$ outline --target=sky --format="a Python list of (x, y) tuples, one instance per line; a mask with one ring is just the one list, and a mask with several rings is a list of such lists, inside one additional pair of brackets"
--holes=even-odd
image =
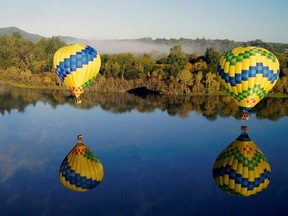
[(198, 38), (215, 39), (227, 39), (242, 42), (251, 40), (260, 39), (265, 42), (273, 42), (288, 43), (288, 0), (192, 0), (81, 0), (0, 0), (0, 28), (15, 26), (27, 32), (47, 37), (58, 36), (69, 36), (84, 39), (137, 39), (145, 37), (174, 39), (185, 38), (194, 39)]

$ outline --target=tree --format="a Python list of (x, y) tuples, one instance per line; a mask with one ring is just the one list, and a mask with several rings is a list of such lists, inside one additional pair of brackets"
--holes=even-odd
[(217, 77), (214, 73), (210, 72), (208, 72), (205, 77), (206, 78), (205, 82), (205, 86), (207, 90), (207, 94), (208, 93), (218, 92), (220, 84), (217, 80), (216, 81)]
[(205, 92), (205, 88), (203, 84), (201, 83), (203, 76), (202, 72), (198, 72), (195, 76), (195, 81), (194, 85), (192, 89), (193, 93), (200, 94), (206, 93)]
[(206, 62), (202, 60), (200, 61), (199, 61), (192, 65), (194, 66), (192, 68), (193, 72), (195, 72), (202, 71), (207, 69), (207, 67), (208, 67)]
[(204, 57), (204, 61), (207, 63), (208, 67), (208, 71), (214, 72), (216, 73), (217, 66), (220, 60), (220, 56), (221, 57), (219, 52), (214, 50), (213, 48), (207, 48)]
[(174, 64), (170, 64), (166, 65), (165, 70), (165, 72), (167, 76), (166, 76), (167, 78), (174, 77), (174, 78), (177, 77), (178, 74), (181, 70), (181, 66), (176, 62), (172, 63)]
[(172, 64), (176, 63), (182, 68), (188, 60), (188, 58), (186, 54), (182, 51), (182, 49), (181, 45), (177, 45), (173, 46), (170, 50), (170, 53), (167, 58), (166, 61), (167, 61), (166, 63), (171, 65)]
[(128, 80), (139, 79), (140, 77), (140, 76), (137, 70), (132, 68), (128, 69), (125, 73), (123, 78), (124, 78)]
[(177, 77), (180, 81), (181, 82), (185, 84), (186, 85), (191, 83), (193, 75), (192, 74), (189, 70), (185, 69), (183, 69), (177, 76)]
[(212, 82), (216, 77), (216, 75), (210, 72), (209, 71), (206, 75), (206, 83), (205, 81), (206, 85), (206, 88), (209, 88), (210, 87)]
[(55, 36), (52, 37), (47, 39), (45, 38), (42, 39), (36, 43), (36, 46), (33, 52), (37, 61), (45, 60), (46, 61), (46, 65), (42, 67), (42, 70), (37, 72), (51, 71), (53, 67), (53, 57), (56, 51), (66, 45), (66, 43), (62, 41), (57, 37), (53, 37)]
[(204, 56), (204, 59), (207, 64), (216, 65), (217, 65), (220, 59), (220, 54), (219, 52), (214, 50), (213, 48), (207, 48)]
[(282, 77), (281, 79), (280, 77), (276, 84), (272, 89), (271, 92), (275, 93), (279, 93), (283, 94), (283, 93), (287, 94), (288, 92), (288, 77)]
[(141, 76), (142, 77), (149, 77), (150, 75), (157, 67), (155, 64), (156, 64), (156, 60), (152, 58), (147, 54), (143, 54), (138, 60), (138, 62), (137, 60), (138, 65), (142, 65), (143, 69)]

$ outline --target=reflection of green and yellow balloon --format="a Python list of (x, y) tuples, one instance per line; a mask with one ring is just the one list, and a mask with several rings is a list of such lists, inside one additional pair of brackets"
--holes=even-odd
[(243, 111), (247, 111), (254, 107), (258, 102), (266, 96), (276, 83), (278, 79), (280, 71), (279, 62), (275, 55), (269, 51), (263, 48), (251, 46), (247, 47), (239, 47), (227, 52), (221, 57), (217, 70), (220, 76), (222, 85), (228, 94), (232, 96), (235, 100), (237, 104)]
[(71, 44), (73, 45), (68, 45), (61, 48), (54, 54), (53, 62), (55, 71), (60, 79), (62, 80), (67, 87), (69, 87), (76, 97), (77, 99), (95, 79), (100, 69), (101, 63), (100, 55), (98, 53), (95, 49), (89, 46), (82, 44)]
[(84, 192), (92, 189), (98, 185), (102, 181), (104, 174), (103, 167), (99, 159), (95, 156), (93, 152), (88, 149), (86, 145), (81, 142), (82, 137), (80, 134), (78, 137), (78, 141), (76, 145), (65, 158), (61, 164), (59, 174), (60, 180), (64, 186), (71, 190), (80, 192)]
[(270, 181), (271, 173), (271, 169), (269, 164), (265, 156), (249, 137), (247, 133), (243, 133), (226, 148), (217, 158), (214, 164), (213, 171), (213, 176), (216, 183), (221, 189), (231, 194), (242, 196), (249, 196), (257, 194), (266, 189)]

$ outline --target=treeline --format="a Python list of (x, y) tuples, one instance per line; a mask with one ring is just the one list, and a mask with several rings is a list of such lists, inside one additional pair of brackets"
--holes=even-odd
[[(152, 90), (159, 91), (165, 94), (194, 94), (213, 93), (219, 91), (219, 82), (217, 81), (216, 70), (217, 64), (221, 54), (212, 49), (207, 49), (207, 50), (204, 56), (198, 56), (195, 54), (186, 54), (180, 45), (175, 45), (170, 50), (169, 55), (163, 56), (157, 56), (153, 53), (136, 56), (130, 53), (124, 54), (115, 54), (111, 55), (105, 54), (101, 56), (102, 64), (100, 71), (101, 76), (96, 84), (97, 87), (105, 82), (106, 88), (103, 86), (107, 91), (116, 88), (115, 90), (126, 91), (134, 87), (144, 86)], [(107, 81), (112, 85), (107, 85)]]
[[(213, 48), (207, 48), (205, 53), (200, 55), (196, 53), (185, 53), (180, 44), (172, 46), (169, 54), (164, 55), (160, 53), (154, 52), (137, 55), (132, 53), (110, 54), (100, 54), (102, 63), (100, 71), (95, 82), (91, 85), (90, 90), (94, 91), (115, 92), (125, 92), (131, 89), (139, 87), (144, 87), (164, 94), (183, 95), (196, 94), (218, 94), (221, 90), (218, 80), (216, 70), (220, 57), (224, 51), (220, 53)], [(22, 83), (28, 85), (52, 87), (63, 87), (63, 84), (53, 71), (53, 57), (55, 52), (66, 44), (56, 37), (48, 38), (43, 38), (39, 41), (35, 43), (30, 42), (22, 38), (20, 32), (16, 32), (11, 36), (0, 36), (0, 80), (6, 82)], [(274, 48), (272, 43), (267, 44), (259, 40), (247, 42), (245, 45), (256, 45), (273, 50), (280, 62), (281, 70), (280, 79), (272, 91), (275, 93), (288, 94), (288, 52), (276, 52), (275, 50), (281, 50), (281, 45), (274, 44), (278, 46)]]

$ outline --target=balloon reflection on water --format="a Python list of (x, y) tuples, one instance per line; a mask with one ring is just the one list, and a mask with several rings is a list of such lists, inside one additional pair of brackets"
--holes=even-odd
[(214, 164), (213, 169), (213, 177), (217, 185), (224, 191), (234, 195), (245, 196), (249, 196), (257, 194), (261, 192), (267, 188), (270, 182), (271, 173), (271, 169), (267, 159), (259, 148), (255, 144), (250, 138), (247, 133), (247, 127), (245, 126), (241, 128), (243, 128), (243, 133), (228, 146), (227, 146), (217, 158)]
[(83, 192), (90, 190), (94, 188), (102, 181), (104, 174), (102, 163), (100, 161), (94, 154), (82, 141), (82, 135), (78, 135), (78, 141), (74, 148), (70, 152), (65, 158), (62, 163), (60, 167), (59, 176), (61, 183), (67, 188), (74, 191)]

